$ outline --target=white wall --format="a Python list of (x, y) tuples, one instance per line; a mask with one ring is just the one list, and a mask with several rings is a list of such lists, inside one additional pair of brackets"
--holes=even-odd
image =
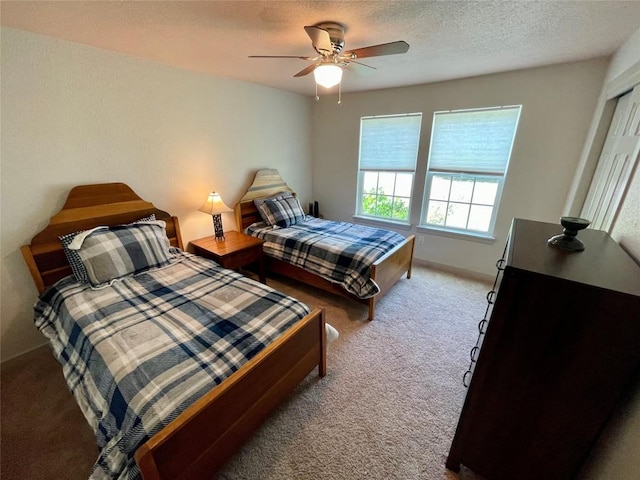
[[(637, 480), (640, 470), (640, 456), (638, 450), (640, 443), (640, 385), (638, 381), (628, 394), (605, 431), (587, 464), (583, 478), (591, 480)], [(640, 167), (638, 165), (622, 203), (617, 219), (611, 231), (611, 235), (634, 259), (640, 266)], [(640, 28), (613, 56), (607, 73), (603, 91), (610, 91), (612, 85), (628, 84), (624, 87), (632, 88), (636, 81), (640, 81)], [(593, 120), (594, 125), (600, 124), (600, 108)], [(606, 98), (603, 94), (599, 101), (604, 104)], [(589, 150), (590, 145), (586, 145), (585, 151)]]
[(616, 52), (611, 59), (607, 72), (605, 80), (605, 84), (614, 81), (624, 74), (629, 68), (640, 61), (640, 27)]
[(425, 237), (424, 245), (416, 245), (415, 258), (487, 275), (495, 275), (495, 262), (501, 256), (511, 220), (516, 217), (553, 222), (558, 222), (582, 149), (608, 63), (607, 59), (592, 60), (417, 86), (342, 95), (342, 105), (337, 105), (335, 96), (324, 96), (313, 106), (313, 192), (325, 217), (350, 221), (355, 210), (355, 194), (358, 162), (359, 122), (361, 116), (414, 112), (423, 112), (422, 128), (416, 187), (411, 218), (414, 234), (421, 206), (433, 111), (523, 104), (522, 113), (496, 224), (496, 241), (490, 244), (417, 232)]
[(596, 106), (592, 121), (572, 184), (568, 194), (563, 215), (579, 216), (586, 198), (609, 128), (617, 103), (618, 97), (629, 91), (636, 85), (640, 83), (640, 27), (618, 50), (611, 59)]
[(619, 242), (624, 249), (640, 264), (640, 167), (636, 166), (635, 174), (631, 179), (628, 190), (622, 204), (616, 221), (613, 227), (611, 234), (614, 239)]
[[(640, 166), (636, 165), (636, 169), (621, 205), (619, 213), (611, 232), (612, 237), (622, 245), (636, 260), (640, 265)], [(640, 27), (617, 52), (612, 59), (606, 77), (605, 90), (607, 84), (619, 82), (619, 78), (633, 78), (632, 83), (640, 80)]]
[[(260, 86), (198, 74), (94, 48), (7, 28), (1, 28), (1, 120), (2, 124), (1, 159), (1, 359), (5, 360), (44, 343), (44, 339), (33, 325), (31, 308), (37, 293), (19, 250), (20, 246), (27, 243), (61, 207), (70, 188), (78, 184), (120, 181), (127, 183), (143, 198), (180, 218), (184, 242), (212, 234), (211, 218), (197, 211), (211, 189), (217, 190), (228, 205), (233, 207), (249, 185), (256, 170), (262, 168), (277, 168), (295, 190), (303, 193), (301, 200), (308, 201), (304, 194), (311, 191), (310, 98)], [(226, 228), (235, 228), (233, 214), (226, 214), (223, 220)]]

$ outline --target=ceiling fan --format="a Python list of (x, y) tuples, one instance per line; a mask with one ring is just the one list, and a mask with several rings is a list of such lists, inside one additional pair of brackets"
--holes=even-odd
[(294, 75), (294, 77), (301, 77), (313, 72), (317, 84), (329, 88), (341, 83), (343, 68), (356, 73), (365, 74), (377, 68), (356, 61), (357, 59), (371, 57), (405, 53), (409, 50), (409, 44), (404, 41), (398, 41), (355, 49), (343, 52), (344, 42), (345, 26), (336, 22), (323, 22), (312, 26), (304, 26), (305, 30), (312, 42), (313, 47), (317, 53), (316, 57), (301, 56), (253, 55), (249, 58), (295, 58), (315, 62)]

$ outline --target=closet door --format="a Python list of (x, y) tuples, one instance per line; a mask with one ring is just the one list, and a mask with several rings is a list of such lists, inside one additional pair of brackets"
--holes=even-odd
[(591, 220), (590, 228), (604, 230), (609, 232), (617, 215), (618, 209), (638, 160), (638, 154), (640, 150), (640, 86), (636, 86), (632, 91), (620, 97), (618, 101), (607, 137), (584, 205), (580, 216)]

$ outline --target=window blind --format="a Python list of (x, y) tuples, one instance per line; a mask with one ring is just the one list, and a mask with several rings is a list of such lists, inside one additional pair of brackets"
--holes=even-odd
[(361, 117), (360, 145), (360, 170), (415, 171), (417, 159), (422, 113), (399, 115), (379, 117)]
[(430, 151), (430, 158), (429, 169), (475, 173), (481, 173), (504, 174), (509, 160), (520, 113), (521, 106), (492, 109), (470, 110), (448, 112), (435, 112)]

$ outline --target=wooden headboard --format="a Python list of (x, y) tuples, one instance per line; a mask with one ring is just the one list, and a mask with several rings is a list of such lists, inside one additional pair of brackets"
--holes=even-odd
[(238, 203), (234, 208), (235, 215), (238, 228), (241, 232), (250, 225), (257, 222), (262, 221), (262, 219), (252, 199), (251, 201)]
[(253, 202), (256, 199), (269, 196), (283, 192), (290, 192), (295, 196), (295, 192), (286, 183), (282, 178), (277, 169), (263, 169), (257, 171), (252, 183), (234, 209), (238, 229), (242, 231), (251, 224), (256, 222), (263, 221)]
[(166, 212), (158, 209), (151, 203), (143, 200), (125, 183), (105, 183), (79, 186), (72, 188), (60, 212), (53, 216), (46, 228), (33, 237), (30, 244), (23, 246), (21, 251), (40, 294), (46, 288), (62, 278), (72, 273), (58, 237), (64, 234), (88, 229), (103, 225), (110, 226), (129, 223), (154, 213), (157, 219), (165, 221), (168, 236), (172, 246), (183, 248), (178, 219)]

